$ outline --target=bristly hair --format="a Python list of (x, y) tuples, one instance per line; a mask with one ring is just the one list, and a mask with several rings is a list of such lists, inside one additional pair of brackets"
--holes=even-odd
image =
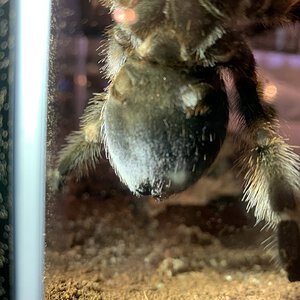
[(272, 201), (270, 198), (270, 187), (277, 180), (283, 176), (286, 178), (288, 183), (294, 190), (299, 192), (300, 188), (298, 180), (299, 179), (300, 161), (299, 157), (293, 151), (292, 147), (285, 143), (285, 141), (279, 136), (275, 134), (266, 145), (262, 146), (257, 145), (245, 152), (243, 157), (239, 163), (245, 172), (245, 183), (243, 200), (248, 202), (247, 209), (255, 208), (255, 216), (258, 221), (265, 220), (269, 227), (274, 227), (279, 222), (280, 218), (279, 214), (275, 212), (271, 205)]
[(57, 169), (61, 176), (64, 176), (73, 171), (78, 178), (84, 175), (87, 175), (90, 170), (94, 168), (101, 156), (101, 134), (103, 101), (107, 98), (103, 92), (102, 94), (96, 94), (95, 97), (90, 100), (86, 109), (85, 110), (80, 123), (80, 130), (72, 133), (67, 137), (65, 147), (60, 151)]

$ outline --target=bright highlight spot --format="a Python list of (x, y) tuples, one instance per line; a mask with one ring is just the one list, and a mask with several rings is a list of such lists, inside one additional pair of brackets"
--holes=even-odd
[(97, 123), (91, 123), (93, 124), (86, 125), (83, 129), (85, 140), (88, 142), (92, 142), (96, 143), (100, 140), (98, 140), (99, 134), (99, 127)]
[(115, 22), (124, 24), (125, 25), (131, 25), (135, 24), (138, 20), (138, 16), (134, 10), (135, 9), (127, 8), (118, 8), (117, 10), (116, 8), (112, 14), (112, 15)]
[(82, 74), (78, 74), (80, 75), (77, 75), (74, 79), (75, 84), (81, 86), (81, 87), (85, 87), (87, 84), (87, 79), (86, 75)]
[(269, 84), (265, 86), (264, 91), (264, 100), (267, 102), (273, 102), (278, 92), (277, 88), (276, 86), (272, 84)]

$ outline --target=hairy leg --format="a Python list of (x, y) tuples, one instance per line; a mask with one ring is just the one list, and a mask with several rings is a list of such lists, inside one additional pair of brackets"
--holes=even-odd
[(278, 133), (278, 120), (272, 107), (263, 104), (263, 94), (259, 83), (256, 76), (254, 59), (250, 51), (245, 48), (242, 52), (244, 57), (240, 57), (238, 53), (229, 63), (234, 79), (238, 95), (237, 104), (237, 108), (240, 114), (242, 127), (241, 133), (247, 135), (248, 139), (248, 146), (246, 151), (242, 160), (242, 164), (245, 171), (245, 182), (244, 198), (248, 203), (248, 208), (255, 208), (255, 215), (258, 221), (262, 219), (266, 220), (269, 226), (277, 229), (277, 233), (279, 253), (279, 257), (288, 275), (290, 281), (295, 281), (300, 280), (300, 233), (299, 229), (300, 221), (300, 206), (299, 202), (300, 188), (299, 176), (300, 164), (300, 160), (293, 150)]
[(105, 100), (105, 94), (99, 94), (90, 100), (81, 119), (80, 126), (80, 130), (72, 132), (66, 139), (66, 144), (60, 152), (56, 169), (54, 173), (55, 179), (54, 187), (58, 188), (61, 184), (65, 176), (66, 176), (70, 173), (74, 173), (76, 177), (80, 177), (83, 175), (88, 173), (90, 169), (94, 168), (100, 157), (101, 147), (101, 134), (103, 101)]

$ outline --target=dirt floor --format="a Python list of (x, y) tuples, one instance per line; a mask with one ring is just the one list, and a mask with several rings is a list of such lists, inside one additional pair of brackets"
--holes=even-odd
[[(260, 231), (261, 226), (254, 227), (254, 217), (245, 214), (245, 204), (240, 202), (237, 197), (222, 197), (204, 206), (194, 205), (183, 206), (176, 204), (159, 209), (162, 204), (153, 200), (135, 199), (121, 186), (116, 187), (114, 174), (103, 177), (70, 185), (65, 192), (54, 197), (48, 204), (48, 212), (45, 285), (45, 299), (55, 300), (60, 299), (119, 299), (138, 300), (165, 299), (218, 299), (222, 300), (245, 299), (285, 299), (293, 300), (300, 299), (300, 283), (289, 283), (284, 272), (276, 264), (276, 250), (261, 244), (270, 236), (270, 232)], [(97, 183), (98, 179), (105, 185), (105, 189)]]

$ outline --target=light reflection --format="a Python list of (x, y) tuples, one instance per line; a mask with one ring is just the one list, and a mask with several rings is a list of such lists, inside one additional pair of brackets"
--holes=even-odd
[(273, 102), (274, 101), (276, 96), (278, 92), (278, 91), (277, 87), (273, 84), (267, 84), (264, 88), (264, 100), (269, 103)]
[(128, 8), (119, 8), (114, 10), (112, 15), (115, 22), (120, 23), (127, 25), (131, 25), (135, 24), (138, 20), (138, 16), (134, 9)]
[(76, 76), (75, 76), (74, 80), (75, 84), (81, 86), (81, 87), (85, 87), (87, 84), (87, 76), (84, 74), (80, 74)]
[(16, 300), (41, 300), (43, 292), (42, 279), (43, 275), (44, 213), (45, 187), (45, 159), (46, 137), (46, 120), (48, 59), (50, 16), (50, 1), (42, 0), (23, 1), (19, 0), (16, 7), (17, 24), (16, 29), (16, 91), (14, 133), (14, 150), (14, 190), (15, 212), (15, 260)]

